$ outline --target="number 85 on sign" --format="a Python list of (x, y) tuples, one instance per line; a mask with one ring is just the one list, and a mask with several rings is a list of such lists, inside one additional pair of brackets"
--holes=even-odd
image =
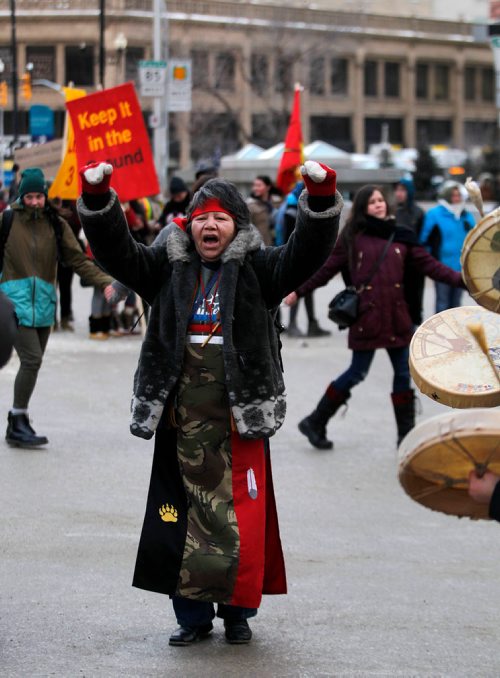
[(150, 61), (140, 60), (139, 65), (140, 95), (146, 97), (159, 97), (164, 96), (166, 88), (166, 81), (167, 65), (166, 61)]

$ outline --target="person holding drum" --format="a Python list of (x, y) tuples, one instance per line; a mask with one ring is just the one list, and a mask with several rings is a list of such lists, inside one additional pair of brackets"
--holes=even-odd
[(299, 429), (317, 449), (331, 449), (333, 444), (326, 436), (326, 427), (329, 420), (350, 397), (352, 388), (364, 380), (367, 375), (376, 349), (387, 349), (394, 371), (392, 401), (397, 424), (398, 442), (413, 428), (415, 417), (414, 392), (410, 387), (409, 346), (413, 333), (413, 325), (405, 295), (404, 280), (406, 269), (410, 265), (425, 275), (455, 287), (464, 287), (460, 273), (440, 263), (419, 245), (413, 230), (397, 225), (381, 188), (375, 185), (364, 185), (355, 195), (350, 215), (329, 257), (320, 269), (304, 284), (285, 298), (287, 305), (295, 304), (298, 298), (325, 284), (339, 272), (359, 291), (359, 316), (349, 330), (348, 344), (353, 353), (350, 367), (330, 384), (312, 413), (299, 422)]
[[(433, 256), (441, 262), (456, 271), (461, 271), (460, 259), (463, 244), (468, 232), (475, 226), (474, 215), (465, 209), (464, 188), (457, 182), (449, 181), (444, 183), (439, 195), (438, 205), (427, 212), (420, 236), (420, 242), (427, 247)], [(436, 295), (436, 313), (455, 307), (460, 306), (462, 290), (442, 281), (435, 281)]]
[(469, 477), (469, 485), (468, 492), (470, 497), (475, 501), (481, 504), (489, 504), (488, 510), (489, 517), (500, 522), (500, 477), (491, 471), (486, 471), (480, 478), (475, 471), (471, 471)]

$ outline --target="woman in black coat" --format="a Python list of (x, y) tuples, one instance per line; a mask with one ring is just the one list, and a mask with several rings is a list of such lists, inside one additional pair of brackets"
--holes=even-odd
[(234, 185), (222, 179), (211, 179), (194, 195), (185, 219), (179, 219), (163, 241), (146, 248), (131, 237), (114, 191), (109, 190), (110, 165), (85, 168), (82, 174), (83, 195), (77, 204), (83, 226), (97, 260), (119, 280), (151, 304), (151, 312), (134, 382), (131, 433), (145, 439), (156, 438), (150, 488), (133, 585), (171, 596), (179, 627), (170, 637), (170, 645), (188, 645), (210, 633), (217, 603), (217, 615), (224, 619), (226, 640), (231, 643), (249, 643), (252, 634), (246, 619), (255, 615), (263, 593), (286, 593), (286, 581), (271, 476), (269, 439), (283, 423), (286, 406), (274, 313), (283, 296), (305, 281), (322, 264), (337, 235), (342, 198), (335, 190), (335, 171), (313, 163), (304, 169), (307, 189), (301, 195), (297, 226), (286, 246), (264, 248), (260, 234), (250, 222), (248, 207)]

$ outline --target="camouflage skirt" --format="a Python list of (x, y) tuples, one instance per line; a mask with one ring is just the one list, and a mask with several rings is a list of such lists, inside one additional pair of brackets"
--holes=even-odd
[(181, 475), (188, 500), (186, 540), (178, 587), (177, 595), (203, 600), (210, 600), (215, 597), (222, 598), (233, 588), (236, 578), (238, 562), (239, 534), (232, 493), (232, 463), (230, 410), (225, 381), (221, 344), (209, 344), (202, 348), (197, 344), (187, 344), (184, 361), (184, 369), (179, 385), (177, 397), (176, 422), (178, 426), (177, 451)]
[(225, 381), (222, 348), (219, 344), (207, 345), (187, 344), (182, 375), (178, 386), (175, 411), (176, 428), (162, 426), (157, 430), (149, 496), (133, 582), (138, 587), (196, 600), (257, 608), (263, 593), (286, 593), (286, 580), (274, 499), (268, 444), (267, 440), (243, 440), (231, 425), (230, 409)]

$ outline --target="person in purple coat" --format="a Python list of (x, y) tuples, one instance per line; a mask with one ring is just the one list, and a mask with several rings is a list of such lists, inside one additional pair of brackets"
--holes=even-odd
[[(439, 262), (420, 245), (414, 232), (406, 226), (397, 225), (381, 188), (374, 185), (364, 185), (355, 195), (350, 215), (329, 257), (318, 271), (304, 284), (285, 298), (286, 304), (293, 305), (299, 298), (330, 281), (340, 271), (347, 283), (358, 288), (360, 298), (358, 318), (349, 330), (348, 345), (352, 352), (352, 361), (348, 369), (331, 382), (313, 412), (299, 422), (299, 429), (317, 449), (331, 449), (334, 443), (327, 439), (326, 428), (329, 420), (350, 397), (352, 389), (367, 377), (376, 349), (386, 349), (394, 370), (391, 398), (397, 424), (398, 442), (415, 426), (414, 391), (410, 388), (409, 347), (414, 328), (405, 296), (404, 282), (405, 270), (409, 266), (430, 277), (456, 287), (466, 288), (459, 273)], [(383, 259), (368, 285), (364, 286), (392, 234), (393, 238)]]

